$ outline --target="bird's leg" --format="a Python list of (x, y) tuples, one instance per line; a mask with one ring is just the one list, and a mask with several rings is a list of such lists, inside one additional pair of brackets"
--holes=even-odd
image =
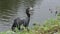
[(19, 23), (17, 26), (17, 27), (19, 31), (21, 30), (20, 25)]
[(15, 27), (12, 27), (12, 31), (16, 32), (15, 29)]
[(17, 26), (18, 30), (22, 30), (20, 29), (22, 28), (18, 27)]
[(28, 33), (29, 31), (28, 27), (24, 27), (27, 29)]
[(13, 24), (12, 28), (11, 26), (12, 31), (16, 32), (15, 29), (16, 25)]
[(14, 31), (15, 33), (16, 24), (14, 22), (11, 28), (13, 32)]
[(18, 24), (17, 27), (19, 31), (22, 31), (24, 29), (21, 29), (21, 24)]

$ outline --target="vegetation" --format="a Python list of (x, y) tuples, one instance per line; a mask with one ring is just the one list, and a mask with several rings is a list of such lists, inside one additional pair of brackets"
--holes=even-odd
[(24, 30), (22, 31), (18, 31), (16, 28), (16, 32), (11, 31), (11, 30), (4, 32), (0, 32), (0, 34), (52, 34), (57, 33), (55, 34), (60, 34), (59, 31), (60, 33), (60, 22), (58, 18), (56, 19), (50, 19), (46, 21), (44, 25), (40, 26), (41, 25), (34, 25), (32, 29), (31, 27), (29, 33), (24, 27)]

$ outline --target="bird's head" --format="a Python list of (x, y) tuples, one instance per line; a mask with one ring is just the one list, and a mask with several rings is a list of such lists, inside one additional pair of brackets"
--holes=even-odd
[(33, 7), (29, 7), (26, 9), (26, 13), (30, 15), (33, 15)]

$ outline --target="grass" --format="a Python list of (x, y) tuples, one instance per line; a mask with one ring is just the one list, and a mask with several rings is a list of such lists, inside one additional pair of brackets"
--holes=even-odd
[(46, 21), (45, 20), (45, 24), (41, 26), (37, 25), (33, 26), (33, 28), (31, 28), (29, 32), (24, 28), (24, 29), (25, 30), (21, 31), (16, 30), (16, 32), (11, 31), (11, 30), (3, 32), (0, 32), (0, 34), (52, 34), (57, 33), (55, 34), (60, 34), (60, 22), (59, 17), (56, 19), (50, 19)]

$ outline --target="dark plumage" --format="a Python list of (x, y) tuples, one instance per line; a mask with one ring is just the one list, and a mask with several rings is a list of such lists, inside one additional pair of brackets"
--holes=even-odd
[(15, 20), (14, 18), (14, 22), (11, 28), (12, 28), (13, 32), (16, 26), (18, 29), (19, 30), (21, 30), (20, 26), (23, 24), (24, 27), (28, 29), (26, 30), (29, 30), (28, 27), (30, 19), (30, 15), (32, 14), (32, 10), (31, 12), (32, 8), (27, 8), (26, 11), (27, 17), (24, 19), (20, 19), (18, 16)]

